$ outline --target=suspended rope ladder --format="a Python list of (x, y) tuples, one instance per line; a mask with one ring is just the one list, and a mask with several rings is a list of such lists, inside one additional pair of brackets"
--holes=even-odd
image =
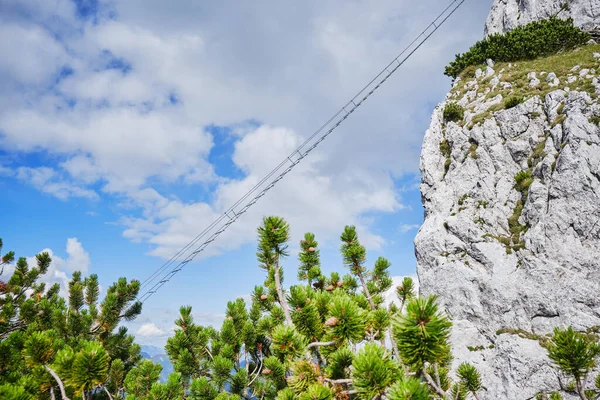
[(397, 56), (366, 85), (327, 121), (290, 154), (286, 157), (260, 181), (234, 204), (145, 280), (141, 284), (141, 295), (137, 297), (142, 303), (146, 301), (221, 235), (228, 227), (234, 223), (325, 139), (396, 72), (459, 8), (467, 0), (454, 0)]

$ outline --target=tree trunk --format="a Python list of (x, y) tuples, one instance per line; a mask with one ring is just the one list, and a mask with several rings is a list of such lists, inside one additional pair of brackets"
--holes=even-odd
[(363, 289), (364, 290), (368, 301), (372, 309), (375, 310), (376, 308), (366, 284), (365, 280), (362, 274), (362, 273), (359, 272), (358, 275), (362, 285)]
[(45, 364), (43, 365), (46, 370), (56, 381), (59, 387), (61, 394), (62, 400), (70, 400), (67, 396), (65, 391), (64, 386), (62, 381), (56, 373), (56, 372), (51, 369), (48, 365)]
[(275, 279), (276, 289), (279, 299), (279, 302), (284, 312), (285, 317), (287, 325), (293, 326), (293, 324), (287, 302), (284, 296), (283, 291), (281, 286), (280, 271), (278, 263), (278, 256), (274, 266), (275, 270), (274, 275)]
[(581, 399), (582, 400), (588, 400), (587, 396), (585, 395), (585, 391), (582, 383), (580, 378), (576, 378), (576, 383), (577, 391)]

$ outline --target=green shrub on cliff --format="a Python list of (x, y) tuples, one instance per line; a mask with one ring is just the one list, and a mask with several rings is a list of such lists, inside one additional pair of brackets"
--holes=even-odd
[(468, 66), (483, 64), (488, 58), (498, 62), (509, 62), (523, 60), (529, 60), (553, 54), (585, 44), (590, 38), (589, 34), (582, 31), (574, 25), (572, 19), (563, 20), (554, 17), (543, 21), (536, 21), (503, 34), (494, 34), (476, 43), (466, 53), (457, 55), (455, 59), (445, 68), (445, 75), (455, 78)]

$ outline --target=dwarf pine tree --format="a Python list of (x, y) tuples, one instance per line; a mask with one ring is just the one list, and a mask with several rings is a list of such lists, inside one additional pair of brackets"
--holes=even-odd
[(52, 261), (47, 253), (36, 255), (36, 266), (30, 266), (25, 258), (19, 258), (14, 265), (14, 271), (8, 276), (8, 265), (15, 259), (12, 251), (3, 257), (0, 278), (0, 399), (72, 399), (76, 397), (86, 399), (123, 398), (123, 377), (140, 359), (140, 349), (124, 327), (116, 329), (121, 321), (134, 319), (141, 311), (141, 304), (135, 301), (139, 288), (139, 281), (128, 282), (124, 277), (109, 287), (103, 300), (99, 303), (99, 287), (97, 275), (92, 275), (84, 279), (78, 271), (74, 273), (68, 285), (68, 297), (60, 297), (60, 287), (56, 284), (49, 288), (39, 279), (47, 273)]
[(596, 365), (597, 360), (600, 355), (600, 346), (598, 335), (594, 332), (583, 333), (577, 332), (571, 327), (565, 329), (555, 328), (550, 343), (547, 348), (548, 356), (558, 368), (563, 373), (574, 380), (574, 392), (583, 400), (588, 400), (597, 399), (600, 394), (600, 373), (596, 378), (594, 382), (595, 386), (594, 389), (587, 388), (587, 378)]
[[(449, 375), (449, 320), (437, 311), (435, 298), (424, 299), (416, 297), (411, 278), (406, 278), (396, 289), (399, 306), (385, 307), (384, 294), (390, 289), (392, 282), (389, 274), (390, 262), (384, 258), (378, 258), (369, 269), (366, 250), (360, 242), (354, 227), (346, 226), (342, 234), (341, 256), (350, 273), (343, 276), (334, 271), (327, 277), (321, 273), (318, 245), (314, 234), (308, 232), (300, 242), (298, 276), (300, 283), (285, 289), (283, 283), (285, 257), (288, 253), (289, 225), (281, 217), (266, 217), (258, 231), (257, 262), (267, 275), (263, 285), (255, 286), (248, 302), (240, 298), (228, 303), (224, 321), (219, 329), (195, 324), (190, 306), (181, 307), (174, 336), (168, 339), (166, 350), (177, 374), (171, 381), (180, 382), (184, 397), (198, 400), (219, 399), (324, 399), (399, 399), (462, 398), (478, 394), (481, 384), (477, 371), (467, 363), (458, 370), (458, 382), (451, 382)], [(146, 399), (159, 383), (147, 381), (141, 386), (133, 386), (138, 377), (151, 375), (156, 378), (161, 368), (145, 361), (130, 372), (125, 381), (125, 391), (135, 393), (135, 398)], [(388, 348), (386, 340), (391, 340), (392, 348)], [(430, 342), (428, 334), (436, 339)]]

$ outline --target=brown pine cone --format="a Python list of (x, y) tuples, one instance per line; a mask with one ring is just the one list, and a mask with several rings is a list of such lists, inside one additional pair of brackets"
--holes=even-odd
[(328, 291), (332, 291), (334, 290), (334, 286), (332, 285), (328, 285), (330, 286), (327, 286), (326, 290)]
[(331, 317), (325, 321), (325, 326), (329, 327), (333, 327), (337, 325), (339, 322), (338, 318), (333, 316), (334, 317)]
[(267, 300), (267, 296), (266, 294), (262, 294), (260, 297), (260, 300), (265, 301), (263, 300)]

